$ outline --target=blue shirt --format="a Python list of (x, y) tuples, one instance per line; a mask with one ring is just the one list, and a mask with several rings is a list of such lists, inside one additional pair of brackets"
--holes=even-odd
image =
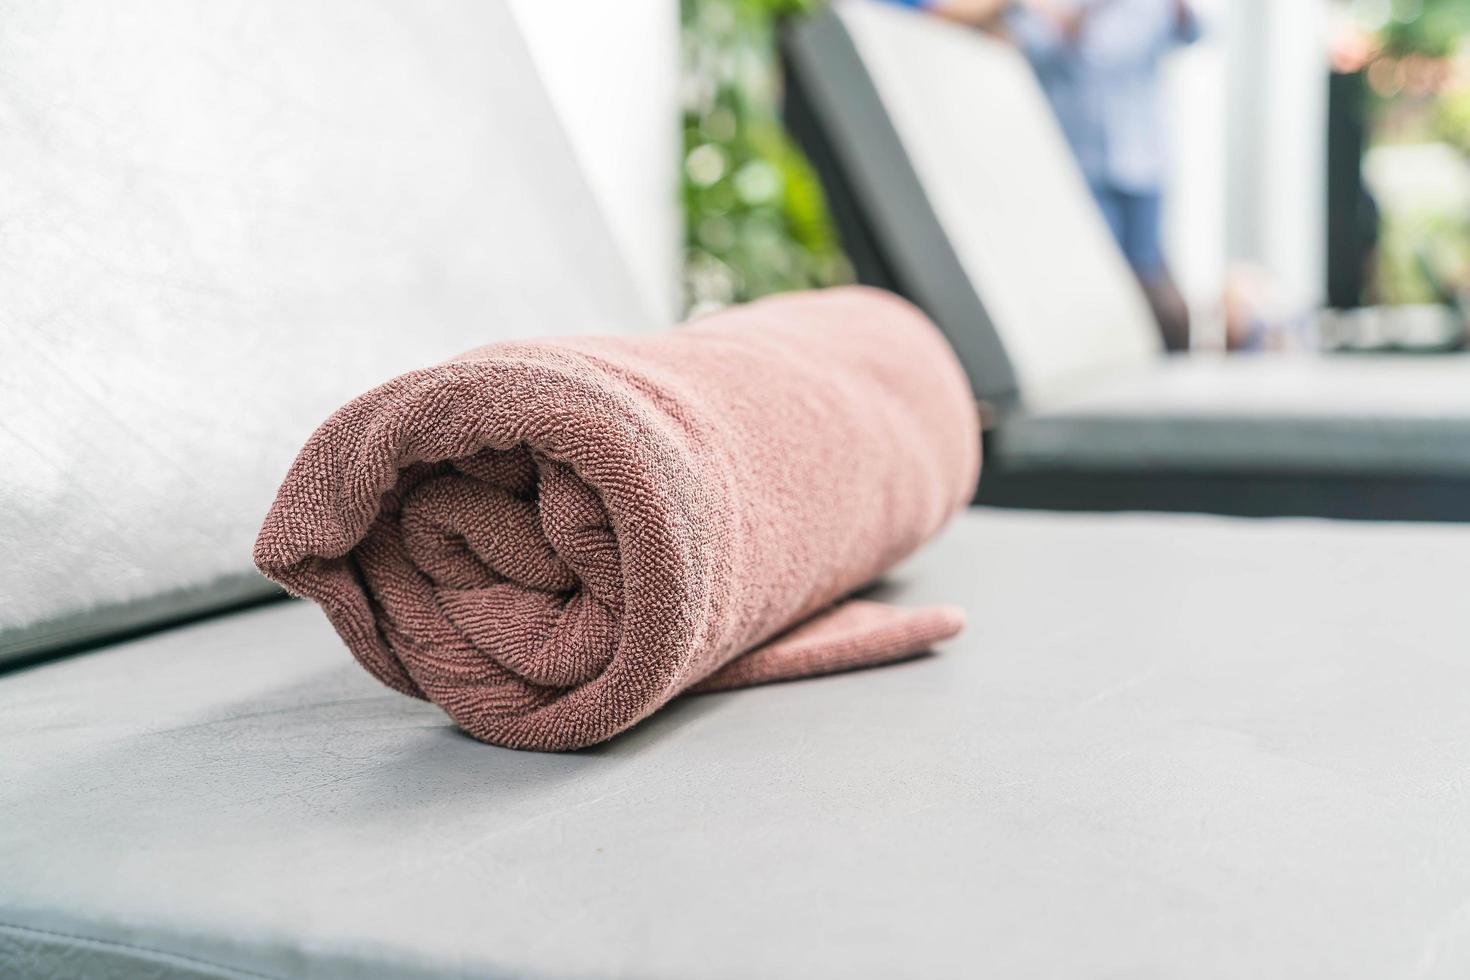
[(1157, 192), (1167, 167), (1159, 66), (1163, 57), (1172, 47), (1193, 42), (1199, 35), (1198, 19), (1191, 13), (1181, 18), (1176, 0), (1061, 0), (1062, 6), (1091, 8), (1076, 38), (1065, 36), (1052, 19), (1020, 6), (1007, 13), (1007, 25), (1036, 72), (1087, 179), (1095, 185), (1132, 193)]

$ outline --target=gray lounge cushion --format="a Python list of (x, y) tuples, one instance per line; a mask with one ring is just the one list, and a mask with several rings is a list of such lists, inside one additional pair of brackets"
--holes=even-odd
[(1411, 476), (1425, 474), (1470, 477), (1470, 354), (1436, 357), (1354, 356), (1205, 357), (1171, 358), (1154, 367), (1079, 385), (1075, 391), (1040, 402), (1009, 420), (992, 438), (992, 456), (1010, 472), (1077, 469), (1122, 471), (1155, 468), (1182, 471)]
[(107, 975), (273, 977), (724, 977), (1191, 976), (1463, 977), (1470, 969), (1470, 799), (1463, 790), (1470, 754), (1463, 588), (1470, 576), (1470, 528), (972, 512), (886, 586), (897, 601), (962, 603), (973, 627), (939, 655), (886, 669), (683, 701), (606, 746), (574, 755), (521, 755), (460, 736), (435, 708), (386, 692), (352, 663), (319, 613), (303, 603), (277, 604), (0, 677), (0, 973), (55, 978)]

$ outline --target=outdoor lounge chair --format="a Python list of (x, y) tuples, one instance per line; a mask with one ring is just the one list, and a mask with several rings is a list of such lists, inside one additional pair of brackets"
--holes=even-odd
[[(271, 594), (250, 568), (250, 541), (297, 440), (355, 388), (501, 333), (618, 326), (648, 313), (574, 149), (518, 23), (501, 4), (216, 3), (201, 12), (138, 2), (127, 8), (47, 2), (10, 4), (0, 45), (14, 117), (38, 121), (0, 155), (22, 209), (6, 220), (5, 281), (0, 312), (7, 342), (0, 482), (12, 502), (75, 493), (107, 519), (31, 532), (32, 511), (0, 512), (0, 636), (13, 656), (0, 673), (0, 976), (26, 978), (866, 978), (1035, 975), (1463, 977), (1470, 968), (1470, 801), (1463, 789), (1470, 751), (1463, 585), (1470, 576), (1470, 528), (1166, 515), (1042, 514), (974, 508), (876, 591), (897, 603), (957, 603), (971, 625), (936, 655), (882, 669), (679, 701), (615, 740), (569, 755), (513, 752), (470, 740), (435, 707), (388, 691), (356, 664), (317, 607), (289, 600), (220, 608)], [(114, 357), (133, 373), (169, 350), (171, 370), (206, 369), (217, 355), (189, 334), (223, 322), (260, 339), (233, 352), (249, 390), (215, 394), (249, 412), (211, 422), (195, 402), (164, 405), (168, 429), (119, 425), (152, 417), (76, 346), (73, 372), (57, 370), (58, 342), (104, 336), (99, 321), (127, 336)], [(673, 4), (636, 47), (653, 105), (673, 92)], [(168, 435), (203, 453), (201, 430), (231, 441), (203, 467), (171, 468)], [(12, 381), (26, 372), (51, 377), (64, 432)], [(379, 337), (372, 359), (350, 362), (314, 337)], [(191, 118), (186, 141), (167, 120), (202, 103), (223, 111), (218, 132)], [(663, 148), (651, 146), (628, 196), (658, 188)], [(317, 352), (314, 370), (297, 374), (275, 348)], [(149, 263), (194, 254), (167, 275)]]
[(1018, 52), (986, 35), (877, 0), (840, 0), (818, 18), (794, 22), (786, 37), (789, 122), (822, 175), (860, 279), (904, 294), (934, 317), (959, 352), (991, 420), (981, 502), (1023, 507), (1211, 511), (1231, 514), (1470, 520), (1470, 356), (1165, 356), (1144, 298), (1102, 221), (1036, 81)]

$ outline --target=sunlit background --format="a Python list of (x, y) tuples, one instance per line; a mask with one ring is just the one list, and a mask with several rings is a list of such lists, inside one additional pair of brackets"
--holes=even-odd
[(1335, 85), (1342, 85), (1343, 113), (1360, 113), (1364, 122), (1363, 172), (1379, 210), (1380, 247), (1366, 287), (1368, 300), (1389, 303), (1434, 303), (1458, 300), (1470, 283), (1470, 71), (1470, 4), (1446, 0), (1356, 0), (1338, 6), (1332, 57)]
[[(1195, 0), (1206, 29), (1201, 42), (1170, 56), (1165, 67), (1171, 163), (1165, 217), (1166, 253), (1193, 315), (1195, 349), (1450, 349), (1463, 344), (1470, 274), (1470, 4), (1455, 0)], [(840, 283), (853, 275), (830, 223), (820, 184), (781, 127), (781, 73), (775, 44), (780, 19), (812, 15), (821, 0), (683, 0), (685, 79), (682, 94), (684, 120), (685, 306), (695, 312), (785, 289)]]

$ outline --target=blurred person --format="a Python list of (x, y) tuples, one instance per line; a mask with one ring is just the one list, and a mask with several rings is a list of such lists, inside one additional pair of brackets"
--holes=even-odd
[(1189, 344), (1189, 310), (1168, 269), (1162, 250), (1162, 204), (1167, 157), (1161, 74), (1162, 57), (1176, 47), (1194, 42), (1200, 34), (1199, 18), (1187, 0), (895, 0), (903, 5), (914, 7), (1009, 38), (1028, 57), (1111, 231), (1144, 289), (1168, 350), (1184, 350)]

